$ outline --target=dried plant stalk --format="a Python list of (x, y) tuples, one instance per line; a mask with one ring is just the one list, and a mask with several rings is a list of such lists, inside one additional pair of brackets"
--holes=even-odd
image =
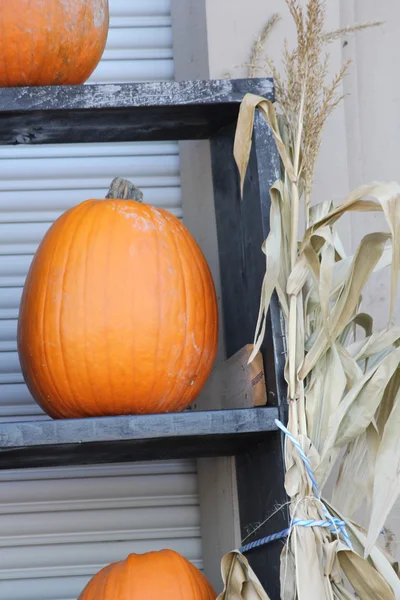
[(385, 23), (382, 21), (366, 21), (368, 22), (361, 23), (351, 26), (347, 26), (324, 34), (324, 38), (325, 42), (332, 42), (339, 39), (348, 34), (379, 26), (383, 25)]
[[(343, 35), (365, 29), (379, 23), (365, 23), (325, 33), (325, 0), (309, 0), (304, 9), (296, 0), (285, 0), (297, 30), (297, 47), (292, 51), (284, 43), (282, 75), (268, 56), (263, 57), (275, 80), (277, 106), (262, 98), (247, 94), (241, 106), (234, 151), (242, 182), (246, 173), (255, 109), (260, 110), (272, 130), (282, 162), (282, 177), (271, 188), (271, 230), (264, 245), (267, 261), (254, 352), (259, 349), (264, 333), (264, 325), (272, 293), (277, 290), (284, 319), (288, 352), (285, 372), (288, 385), (289, 419), (285, 453), (287, 474), (286, 489), (291, 501), (290, 510), (292, 520), (320, 522), (328, 520), (331, 526), (292, 526), (282, 555), (281, 596), (283, 600), (400, 599), (400, 583), (392, 561), (377, 545), (378, 538), (400, 489), (400, 443), (398, 433), (400, 422), (400, 328), (394, 326), (383, 331), (374, 331), (372, 318), (360, 310), (362, 292), (373, 273), (391, 265), (391, 311), (394, 305), (400, 262), (400, 186), (395, 183), (371, 183), (354, 190), (337, 208), (327, 201), (311, 206), (310, 202), (315, 164), (319, 151), (325, 122), (342, 98), (341, 83), (349, 65), (345, 64), (332, 81), (327, 82), (329, 56), (325, 50), (326, 45)], [(388, 231), (368, 234), (362, 240), (354, 256), (346, 256), (336, 230), (336, 222), (348, 214), (380, 210), (386, 218)], [(257, 587), (246, 587), (246, 564), (237, 555), (230, 560), (243, 575), (231, 577), (225, 557), (225, 591), (219, 598), (264, 598)], [(322, 499), (320, 494), (342, 449), (346, 449), (333, 497), (335, 507)], [(369, 523), (366, 531), (352, 521), (354, 512), (365, 499), (370, 507)], [(259, 63), (266, 37), (272, 26), (270, 21), (252, 52), (250, 64)], [(306, 231), (299, 241), (299, 221), (302, 208), (306, 212)], [(353, 335), (361, 330), (365, 333), (359, 339)]]
[(256, 77), (259, 69), (264, 70), (265, 66), (260, 65), (262, 59), (265, 52), (264, 46), (267, 39), (271, 31), (276, 24), (280, 19), (279, 13), (274, 13), (267, 22), (262, 31), (259, 37), (254, 42), (250, 57), (249, 66), (249, 77)]

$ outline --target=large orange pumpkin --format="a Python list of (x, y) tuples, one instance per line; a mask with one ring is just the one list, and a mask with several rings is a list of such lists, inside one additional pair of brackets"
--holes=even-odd
[[(211, 274), (201, 251), (184, 225), (170, 213), (143, 203), (125, 199), (87, 200), (64, 213), (49, 229), (38, 248), (27, 277), (21, 302), (18, 330), (18, 349), (23, 373), (30, 392), (41, 407), (54, 418), (67, 418), (108, 415), (170, 412), (184, 410), (199, 393), (211, 371), (217, 348), (217, 302)], [(127, 195), (124, 182), (116, 181), (110, 196)]]
[(65, 84), (80, 84), (87, 80), (96, 67), (103, 53), (107, 37), (109, 21), (108, 0), (1, 0), (0, 5), (0, 87), (25, 86), (37, 86)]
[(94, 576), (80, 595), (77, 600), (215, 600), (216, 594), (204, 576), (194, 565), (174, 551), (167, 550), (140, 555), (131, 554), (126, 560), (107, 566)]

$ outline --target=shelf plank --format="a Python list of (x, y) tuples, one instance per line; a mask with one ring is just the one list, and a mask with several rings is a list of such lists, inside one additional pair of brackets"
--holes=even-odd
[(18, 422), (0, 424), (0, 469), (104, 463), (195, 457), (236, 455), (267, 439), (267, 432), (276, 431), (275, 419), (279, 416), (275, 406), (235, 410), (191, 411), (178, 413), (49, 421)]
[(249, 79), (176, 82), (152, 82), (120, 84), (101, 84), (78, 86), (59, 86), (35, 88), (4, 88), (0, 90), (0, 143), (5, 145), (26, 144), (163, 140), (205, 139), (210, 137), (222, 128), (236, 121), (241, 100), (248, 91), (273, 100), (273, 84), (270, 78), (258, 79)]

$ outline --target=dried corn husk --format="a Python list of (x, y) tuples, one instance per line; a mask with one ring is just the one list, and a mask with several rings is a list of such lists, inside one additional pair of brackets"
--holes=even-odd
[[(277, 291), (281, 306), (288, 351), (285, 373), (288, 385), (289, 416), (288, 429), (312, 468), (318, 488), (313, 483), (298, 449), (287, 437), (285, 448), (286, 490), (291, 500), (290, 511), (292, 520), (323, 520), (335, 518), (345, 522), (348, 539), (336, 528), (293, 526), (281, 556), (281, 596), (283, 600), (346, 600), (350, 598), (400, 600), (400, 583), (392, 561), (377, 545), (380, 533), (400, 490), (400, 327), (391, 325), (400, 265), (400, 186), (394, 182), (374, 182), (357, 188), (337, 206), (326, 200), (310, 206), (312, 175), (324, 121), (339, 100), (334, 94), (345, 70), (341, 71), (330, 88), (323, 85), (327, 65), (319, 59), (324, 40), (336, 38), (323, 35), (324, 5), (323, 0), (309, 0), (305, 14), (295, 0), (285, 0), (295, 21), (298, 34), (298, 48), (291, 54), (286, 48), (284, 54), (287, 86), (273, 65), (269, 63), (275, 77), (281, 114), (264, 98), (247, 94), (241, 105), (234, 149), (242, 190), (250, 154), (255, 111), (259, 110), (270, 127), (282, 161), (282, 178), (272, 185), (270, 231), (262, 249), (266, 256), (266, 272), (262, 288), (259, 317), (254, 339), (254, 354), (258, 352), (264, 338), (266, 319), (272, 294)], [(363, 290), (373, 274), (388, 266), (391, 270), (391, 287), (387, 329), (375, 332), (372, 317), (361, 310)], [(219, 598), (234, 599), (264, 598), (245, 559), (238, 552), (225, 556), (223, 563), (225, 591)], [(388, 229), (365, 235), (353, 256), (347, 257), (337, 231), (337, 222), (350, 214), (382, 212)], [(319, 495), (338, 460), (340, 466), (331, 506)], [(364, 502), (368, 509), (368, 523), (365, 531), (352, 521), (354, 514)], [(300, 235), (300, 212), (304, 206), (306, 214), (306, 230)]]
[(232, 551), (223, 557), (221, 565), (221, 570), (224, 587), (223, 592), (218, 596), (217, 600), (269, 600), (268, 596), (262, 587), (257, 577), (251, 568), (246, 558), (237, 551)]

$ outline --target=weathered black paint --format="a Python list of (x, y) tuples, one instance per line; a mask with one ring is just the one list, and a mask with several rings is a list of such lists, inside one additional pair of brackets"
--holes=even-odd
[(0, 90), (0, 144), (26, 144), (168, 140), (175, 140), (208, 138), (225, 125), (235, 122), (241, 100), (246, 92), (253, 92), (272, 99), (272, 81), (268, 79), (240, 80), (201, 81), (68, 86), (33, 88), (4, 88)]
[(85, 464), (104, 462), (110, 463), (115, 462), (226, 455), (231, 455), (242, 452), (268, 437), (272, 431), (277, 429), (274, 421), (278, 413), (277, 408), (266, 407), (254, 409), (207, 411), (188, 411), (181, 413), (112, 417), (52, 421), (48, 420), (27, 422), (5, 423), (0, 425), (0, 469)]
[[(229, 127), (211, 140), (215, 202), (219, 248), (225, 341), (228, 357), (254, 338), (259, 308), (261, 287), (265, 271), (265, 257), (261, 250), (261, 246), (269, 231), (270, 187), (280, 175), (279, 157), (269, 129), (262, 117), (256, 114), (253, 143), (242, 201), (240, 197), (239, 178), (233, 155), (234, 126)], [(248, 542), (281, 530), (287, 527), (288, 517), (286, 511), (281, 511), (249, 536), (254, 529), (271, 515), (277, 505), (284, 504), (287, 500), (284, 489), (283, 440), (278, 432), (237, 456), (236, 461), (242, 539)], [(284, 359), (279, 304), (274, 296), (267, 326), (265, 340), (262, 347), (269, 404), (276, 406), (281, 419), (285, 420), (285, 387), (283, 377)], [(248, 555), (249, 560), (272, 600), (280, 600), (279, 576), (280, 542), (251, 551)]]

